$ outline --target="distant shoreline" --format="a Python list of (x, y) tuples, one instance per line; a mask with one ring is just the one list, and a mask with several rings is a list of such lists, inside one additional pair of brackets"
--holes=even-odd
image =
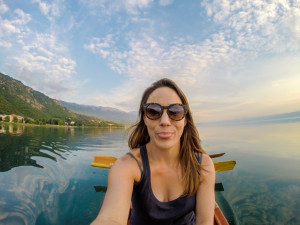
[(75, 126), (65, 125), (47, 124), (36, 124), (20, 123), (8, 122), (0, 121), (0, 124), (10, 125), (25, 126), (30, 126), (47, 127), (65, 128), (94, 128), (117, 129), (126, 129), (126, 127), (124, 126), (105, 126), (101, 127), (95, 126)]

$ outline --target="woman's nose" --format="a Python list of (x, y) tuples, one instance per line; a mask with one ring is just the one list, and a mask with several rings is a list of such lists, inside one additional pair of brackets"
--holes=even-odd
[(166, 125), (170, 125), (171, 122), (169, 117), (167, 113), (167, 110), (165, 109), (164, 108), (163, 113), (160, 119), (160, 124), (164, 126)]

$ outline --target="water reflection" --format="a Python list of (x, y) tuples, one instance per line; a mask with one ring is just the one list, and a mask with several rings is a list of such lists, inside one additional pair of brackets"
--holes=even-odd
[(249, 224), (253, 225), (266, 224), (284, 224), (293, 225), (300, 224), (300, 219), (298, 215), (300, 203), (300, 180), (288, 179), (278, 179), (258, 178), (254, 174), (241, 172), (234, 175), (235, 176), (227, 175), (229, 176), (223, 175), (221, 180), (225, 180), (224, 185), (226, 187), (224, 192), (225, 196), (230, 202), (236, 213), (239, 219), (241, 224)]
[[(75, 145), (72, 151), (86, 149), (86, 147), (91, 148), (91, 143), (86, 143), (85, 137), (86, 138), (96, 137), (95, 150), (99, 149), (99, 145), (101, 145), (103, 141), (97, 139), (97, 137), (105, 136), (107, 134), (112, 134), (116, 132), (124, 132), (123, 130), (103, 129), (92, 129), (94, 128), (81, 129), (70, 127), (57, 128), (49, 127), (38, 127), (15, 126), (10, 125), (11, 126), (4, 126), (4, 130), (13, 130), (13, 127), (17, 127), (16, 130), (22, 131), (22, 135), (16, 136), (9, 132), (3, 133), (0, 134), (0, 172), (7, 171), (15, 167), (22, 166), (30, 166), (41, 167), (33, 157), (38, 156), (56, 161), (56, 156), (63, 157), (61, 153), (69, 152), (70, 146), (75, 144), (81, 139), (84, 143), (80, 145)], [(75, 128), (77, 133), (75, 135)]]
[(104, 197), (104, 193), (97, 193), (93, 186), (103, 186), (107, 185), (107, 176), (108, 170), (89, 167), (94, 155), (100, 155), (108, 149), (115, 155), (119, 155), (124, 154), (127, 150), (124, 144), (124, 130), (63, 128), (35, 127), (25, 127), (22, 135), (16, 136), (8, 134), (0, 134), (0, 157), (1, 161), (0, 184), (0, 224), (12, 224), (16, 225), (21, 224), (88, 224), (95, 218)]
[(12, 124), (0, 124), (0, 134), (6, 134), (15, 135), (19, 135), (23, 133), (24, 131), (24, 126), (20, 125)]
[[(95, 187), (106, 187), (108, 170), (104, 169), (91, 167), (90, 163), (95, 155), (110, 155), (119, 157), (128, 151), (124, 130), (95, 129), (39, 127), (21, 127), (22, 133), (18, 135), (12, 135), (8, 133), (0, 133), (0, 224), (35, 224), (39, 225), (56, 224), (89, 224), (96, 216), (104, 198), (103, 188), (95, 190)], [(217, 181), (222, 182), (225, 188), (224, 195), (235, 211), (241, 224), (259, 225), (264, 224), (300, 224), (298, 213), (300, 206), (300, 140), (299, 123), (275, 125), (242, 127), (198, 127), (203, 142), (203, 146), (210, 153), (227, 152), (224, 156), (218, 160), (234, 159), (238, 162), (234, 170), (217, 174)]]
[(221, 159), (233, 159), (237, 161), (236, 168), (232, 171), (217, 174), (217, 180), (222, 181), (224, 185), (225, 189), (224, 195), (234, 209), (239, 219), (241, 224), (261, 225), (262, 224), (286, 224), (293, 225), (300, 224), (300, 219), (298, 215), (300, 204), (300, 167), (299, 163), (300, 159), (300, 123), (293, 124), (278, 124), (254, 126), (236, 127), (198, 127), (202, 137), (204, 147), (210, 152), (227, 152)]

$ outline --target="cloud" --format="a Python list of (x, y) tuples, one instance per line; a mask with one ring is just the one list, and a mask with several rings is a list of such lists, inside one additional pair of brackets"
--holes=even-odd
[[(103, 38), (95, 38), (85, 47), (90, 51), (103, 57), (107, 62), (111, 69), (120, 74), (128, 77), (128, 81), (105, 95), (97, 93), (97, 99), (89, 100), (89, 102), (96, 101), (99, 105), (110, 106), (115, 103), (118, 106), (122, 105), (122, 109), (129, 110), (138, 105), (140, 95), (144, 89), (156, 80), (164, 77), (168, 77), (179, 83), (184, 90), (191, 95), (202, 90), (204, 91), (211, 87), (205, 87), (209, 80), (213, 79), (215, 70), (213, 68), (223, 66), (222, 71), (229, 70), (234, 62), (241, 58), (240, 53), (230, 46), (232, 44), (224, 39), (224, 35), (222, 33), (211, 36), (211, 38), (199, 43), (189, 44), (183, 39), (175, 41), (171, 45), (166, 41), (161, 41), (159, 38), (155, 39), (145, 34), (136, 36), (132, 35), (127, 37), (129, 41), (127, 50), (121, 51), (115, 46), (115, 37), (111, 34)], [(225, 79), (214, 83), (217, 89), (223, 89)], [(126, 99), (127, 93), (129, 97)]]
[(187, 44), (184, 40), (174, 41), (171, 45), (166, 41), (160, 41), (146, 34), (137, 36), (133, 35), (129, 36), (128, 49), (124, 51), (119, 51), (117, 47), (113, 44), (116, 43), (112, 34), (102, 39), (97, 38), (93, 38), (90, 44), (84, 46), (92, 52), (99, 55), (108, 60), (112, 70), (113, 70), (121, 74), (129, 75), (131, 77), (139, 76), (148, 77), (159, 77), (168, 74), (172, 76), (189, 76), (193, 77), (200, 76), (206, 70), (218, 63), (231, 60), (237, 52), (236, 50), (230, 47), (231, 43), (226, 41), (222, 33), (213, 36), (203, 42), (194, 44)]
[(53, 20), (55, 18), (60, 16), (61, 14), (61, 9), (62, 11), (64, 7), (63, 3), (65, 3), (61, 0), (54, 0), (51, 4), (44, 2), (41, 0), (32, 0), (33, 3), (37, 3), (42, 14), (48, 18), (49, 20)]
[(159, 4), (163, 6), (165, 6), (169, 5), (173, 3), (173, 0), (159, 0)]
[(96, 54), (100, 54), (103, 58), (107, 58), (110, 53), (109, 49), (116, 43), (112, 40), (113, 35), (111, 34), (103, 38), (95, 38), (97, 37), (92, 38), (91, 43), (89, 44), (84, 45), (84, 48), (91, 51), (92, 53)]
[[(3, 47), (7, 49), (12, 48), (14, 44), (14, 41), (17, 40), (17, 42), (22, 42), (22, 37), (26, 34), (28, 30), (27, 28), (27, 24), (32, 20), (31, 15), (26, 13), (23, 10), (19, 9), (15, 9), (10, 19), (3, 19), (0, 15), (0, 47)], [(6, 11), (9, 11), (9, 7), (5, 6)], [(3, 5), (2, 3), (1, 7), (4, 8)]]
[(5, 20), (1, 20), (0, 31), (0, 38), (1, 36), (5, 36), (15, 33), (20, 33), (20, 28), (16, 27), (11, 21)]
[[(58, 4), (63, 2), (59, 0), (55, 0), (52, 4), (45, 3), (40, 0), (34, 0), (33, 3), (38, 3), (41, 12), (51, 21), (50, 28), (44, 33), (31, 27), (32, 16), (21, 9), (16, 8), (11, 12), (8, 8), (5, 19), (0, 16), (0, 48), (5, 48), (7, 52), (5, 60), (3, 63), (10, 72), (8, 73), (25, 82), (25, 84), (52, 97), (61, 99), (63, 94), (74, 95), (82, 84), (75, 79), (76, 74), (76, 63), (70, 55), (67, 43), (63, 42), (57, 34), (57, 30), (55, 18), (60, 15), (58, 8)], [(3, 2), (0, 1), (1, 9), (3, 8)]]
[(0, 18), (1, 23), (0, 24), (0, 37), (3, 36), (4, 36), (8, 39), (9, 39), (8, 36), (14, 33), (21, 33), (24, 29), (24, 25), (25, 25), (32, 20), (30, 14), (28, 14), (24, 13), (24, 11), (20, 9), (16, 9), (14, 12), (14, 16), (15, 15), (11, 20), (5, 19)]
[(4, 0), (0, 0), (0, 13), (4, 14), (5, 13), (9, 10), (9, 9), (5, 3), (2, 1)]
[(90, 10), (90, 13), (100, 15), (112, 15), (123, 11), (130, 15), (137, 15), (141, 13), (141, 11), (145, 10), (145, 9), (149, 8), (153, 1), (154, 0), (126, 0), (128, 1), (118, 0), (80, 0), (81, 4), (86, 7)]
[[(264, 105), (273, 111), (283, 106), (291, 111), (293, 107), (288, 106), (294, 99), (285, 104), (284, 100), (291, 99), (286, 95), (277, 104), (271, 105), (265, 104), (261, 99), (268, 101), (279, 96), (274, 94), (275, 88), (271, 91), (267, 87), (275, 80), (280, 80), (283, 74), (292, 78), (291, 73), (277, 73), (271, 67), (266, 71), (260, 62), (263, 58), (265, 63), (278, 68), (269, 56), (284, 58), (287, 53), (297, 54), (300, 47), (299, 35), (300, 27), (300, 7), (297, 3), (274, 1), (270, 2), (260, 1), (251, 2), (239, 1), (219, 1), (203, 1), (202, 5), (213, 22), (211, 33), (203, 40), (185, 38), (169, 37), (141, 28), (142, 32), (138, 33), (129, 32), (123, 36), (123, 41), (126, 40), (127, 45), (117, 46), (121, 35), (112, 33), (102, 38), (94, 38), (84, 47), (93, 53), (102, 56), (113, 71), (128, 78), (126, 82), (108, 93), (97, 93), (98, 98), (91, 98), (100, 105), (111, 106), (118, 106), (122, 105), (122, 109), (129, 110), (138, 106), (140, 96), (144, 89), (154, 81), (163, 77), (168, 77), (178, 82), (191, 101), (196, 117), (209, 119), (218, 118), (232, 118), (238, 116), (250, 116), (255, 113), (267, 113), (268, 108), (263, 109)], [(262, 98), (254, 94), (259, 86), (259, 93), (267, 98)], [(286, 63), (279, 62), (284, 71), (288, 68)], [(298, 71), (294, 63), (293, 71)], [(295, 86), (290, 87), (295, 90)]]
[(11, 43), (0, 39), (0, 47), (10, 48), (12, 45)]
[[(300, 44), (300, 3), (296, 1), (255, 1), (205, 0), (198, 4), (197, 9), (182, 4), (183, 9), (202, 16), (184, 18), (186, 25), (193, 19), (203, 20), (197, 24), (202, 27), (191, 26), (187, 34), (171, 20), (178, 9), (167, 11), (167, 5), (174, 4), (172, 0), (162, 0), (155, 2), (151, 0), (131, 0), (127, 1), (117, 0), (81, 0), (69, 10), (64, 0), (55, 0), (51, 2), (44, 0), (32, 0), (33, 5), (41, 12), (30, 15), (19, 9), (11, 10), (0, 0), (0, 48), (8, 52), (10, 46), (13, 57), (6, 56), (6, 65), (20, 78), (26, 79), (27, 84), (54, 97), (69, 93), (75, 93), (75, 89), (80, 86), (76, 80), (77, 63), (70, 53), (86, 50), (79, 58), (87, 58), (94, 54), (101, 64), (111, 69), (104, 74), (120, 76), (125, 82), (105, 93), (92, 93), (86, 103), (107, 106), (115, 106), (129, 111), (137, 106), (143, 90), (154, 81), (163, 77), (168, 77), (176, 81), (187, 95), (195, 112), (200, 117), (204, 115), (209, 118), (226, 115), (233, 116), (241, 112), (248, 114), (254, 110), (255, 104), (260, 105), (259, 96), (254, 94), (257, 86), (261, 95), (268, 96), (268, 101), (273, 95), (262, 91), (267, 90), (274, 80), (280, 81), (282, 76), (291, 77), (298, 68), (293, 63), (293, 70), (289, 71), (287, 62), (281, 63), (281, 59), (299, 56)], [(36, 15), (49, 19), (49, 21), (36, 22)], [(275, 63), (282, 66), (281, 74), (272, 69), (273, 65), (279, 70)], [(75, 41), (76, 47), (69, 49)], [(91, 71), (84, 68), (80, 66), (80, 70)], [(41, 24), (44, 31), (38, 30)], [(163, 17), (157, 17), (160, 12)], [(101, 79), (111, 79), (102, 76)], [(256, 112), (263, 109), (258, 107)], [(266, 69), (265, 65), (272, 65)], [(294, 85), (289, 88), (295, 89)]]
[(19, 56), (14, 56), (9, 63), (16, 68), (15, 76), (19, 77), (26, 82), (26, 84), (51, 96), (52, 97), (61, 97), (62, 93), (67, 92), (75, 92), (76, 87), (79, 87), (75, 80), (73, 80), (73, 75), (76, 74), (76, 62), (69, 57), (66, 57), (68, 51), (63, 44), (58, 41), (55, 36), (48, 34), (35, 34), (31, 42), (27, 42), (27, 45), (23, 46), (22, 50)]
[(201, 4), (206, 10), (208, 16), (212, 18), (217, 25), (221, 25), (223, 30), (227, 33), (227, 38), (233, 40), (235, 45), (239, 49), (250, 51), (259, 51), (267, 54), (272, 53), (281, 53), (287, 50), (291, 51), (295, 51), (299, 50), (300, 24), (300, 8), (299, 3), (295, 2), (277, 1), (241, 1), (232, 1), (228, 0), (220, 1), (218, 0), (210, 1), (205, 0)]
[(30, 14), (24, 13), (24, 11), (20, 9), (16, 9), (14, 12), (17, 16), (19, 18), (12, 21), (15, 24), (19, 24), (21, 25), (26, 24), (32, 20), (30, 19), (32, 19)]

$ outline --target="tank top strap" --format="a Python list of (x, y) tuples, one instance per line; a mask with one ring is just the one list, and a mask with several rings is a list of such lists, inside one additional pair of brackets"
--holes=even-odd
[(141, 173), (142, 175), (142, 170), (141, 166), (139, 162), (136, 158), (132, 153), (128, 152), (129, 153), (125, 153), (130, 156), (134, 159), (135, 159), (135, 160), (137, 163)]
[(140, 152), (143, 165), (144, 172), (147, 173), (150, 169), (148, 157), (147, 152), (146, 145), (142, 145), (140, 148)]
[(196, 157), (200, 165), (202, 162), (202, 152), (200, 152), (196, 151)]

